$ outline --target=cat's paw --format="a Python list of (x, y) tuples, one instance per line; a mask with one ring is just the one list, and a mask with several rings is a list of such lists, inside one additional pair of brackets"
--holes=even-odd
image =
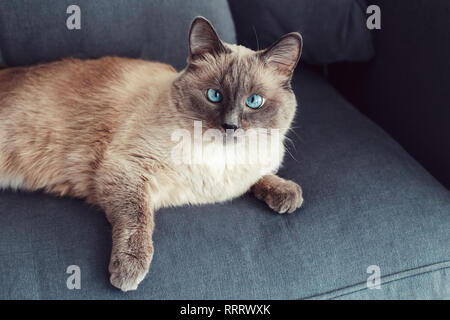
[(299, 185), (292, 181), (286, 180), (282, 180), (271, 186), (270, 190), (264, 195), (264, 200), (268, 205), (272, 209), (281, 214), (294, 212), (296, 209), (300, 208), (303, 203), (302, 189)]
[(110, 281), (112, 285), (118, 288), (124, 292), (132, 290), (136, 290), (139, 284), (145, 277), (148, 271), (150, 265), (151, 259), (144, 259), (128, 253), (116, 253), (111, 256), (111, 260), (109, 265), (110, 277)]

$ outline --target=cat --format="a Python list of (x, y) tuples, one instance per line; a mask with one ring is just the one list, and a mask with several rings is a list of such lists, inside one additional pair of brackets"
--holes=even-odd
[[(292, 212), (302, 205), (303, 200), (301, 186), (274, 174), (281, 163), (284, 150), (283, 143), (297, 107), (296, 98), (291, 88), (292, 75), (301, 55), (302, 39), (299, 33), (289, 33), (264, 50), (254, 51), (245, 47), (223, 42), (209, 21), (202, 17), (198, 17), (192, 22), (189, 33), (189, 53), (186, 67), (180, 73), (167, 64), (126, 58), (113, 57), (85, 60), (69, 58), (54, 62), (32, 66), (7, 68), (0, 71), (0, 188), (22, 189), (30, 191), (41, 190), (54, 195), (81, 198), (103, 210), (112, 227), (112, 249), (109, 267), (111, 284), (123, 291), (135, 290), (148, 272), (154, 251), (152, 239), (155, 211), (162, 207), (213, 203), (229, 200), (250, 191), (275, 211), (281, 213)], [(279, 130), (278, 138), (280, 157), (274, 152), (265, 153), (265, 165), (243, 162), (219, 167), (214, 156), (225, 141), (234, 140), (233, 134), (239, 130), (249, 130), (253, 128), (270, 128)], [(205, 150), (209, 148), (210, 154), (197, 163), (187, 162), (176, 163), (173, 151), (179, 143), (171, 133), (180, 130), (190, 133), (200, 120), (203, 133), (209, 129), (217, 130), (224, 141), (206, 143)]]

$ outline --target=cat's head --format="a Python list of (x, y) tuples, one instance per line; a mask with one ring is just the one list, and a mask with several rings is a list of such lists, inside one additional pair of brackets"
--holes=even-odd
[(190, 54), (187, 61), (188, 65), (175, 82), (172, 98), (180, 112), (189, 119), (202, 121), (205, 129), (213, 128), (222, 130), (239, 128), (245, 130), (257, 128), (274, 129), (279, 129), (284, 133), (290, 126), (297, 105), (294, 93), (291, 88), (291, 77), (301, 55), (302, 39), (300, 33), (288, 33), (272, 45), (264, 50), (254, 51), (242, 46), (227, 44), (221, 41), (213, 27), (207, 20), (198, 16), (192, 23), (189, 34), (189, 44)]

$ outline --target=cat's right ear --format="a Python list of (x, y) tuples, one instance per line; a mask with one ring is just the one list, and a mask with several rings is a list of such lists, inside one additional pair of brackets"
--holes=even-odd
[(203, 55), (209, 53), (214, 55), (226, 52), (226, 48), (220, 39), (211, 23), (203, 17), (200, 16), (195, 18), (191, 25), (189, 35), (189, 43), (190, 55), (189, 59), (194, 60)]

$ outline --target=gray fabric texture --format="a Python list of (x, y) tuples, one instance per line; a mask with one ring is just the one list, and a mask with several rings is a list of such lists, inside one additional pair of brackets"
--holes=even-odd
[[(52, 197), (37, 193), (30, 194), (5, 191), (0, 194), (0, 298), (55, 299), (251, 299), (418, 298), (450, 298), (450, 192), (444, 188), (383, 131), (358, 112), (322, 78), (300, 66), (294, 80), (294, 88), (300, 104), (289, 149), (292, 156), (287, 156), (280, 175), (300, 182), (304, 191), (305, 203), (303, 208), (291, 215), (277, 215), (261, 202), (248, 195), (224, 204), (165, 209), (156, 212), (155, 253), (150, 272), (137, 291), (123, 294), (109, 284), (107, 271), (111, 245), (110, 228), (103, 214), (77, 200)], [(68, 265), (78, 265), (81, 269), (81, 290), (68, 290), (66, 285)], [(381, 289), (366, 289), (369, 265), (379, 265), (382, 279)]]
[(255, 49), (267, 47), (285, 33), (296, 31), (301, 33), (304, 41), (303, 60), (313, 64), (327, 64), (339, 61), (366, 61), (372, 58), (374, 54), (371, 31), (367, 29), (366, 24), (367, 17), (365, 12), (368, 5), (365, 0), (260, 0), (256, 1), (250, 0), (229, 0), (230, 7), (235, 22), (238, 41), (245, 46)]
[(51, 61), (71, 56), (83, 58), (94, 58), (109, 55), (114, 55), (141, 58), (166, 62), (180, 69), (184, 67), (188, 52), (187, 47), (189, 25), (195, 16), (202, 15), (210, 19), (223, 39), (228, 42), (235, 43), (235, 34), (233, 20), (226, 0), (192, 0), (188, 1), (174, 0), (80, 0), (75, 3), (80, 7), (81, 30), (69, 30), (65, 24), (70, 15), (65, 12), (75, 2), (69, 0), (13, 0), (0, 0), (0, 44), (5, 62), (10, 66), (34, 64), (40, 62)]

